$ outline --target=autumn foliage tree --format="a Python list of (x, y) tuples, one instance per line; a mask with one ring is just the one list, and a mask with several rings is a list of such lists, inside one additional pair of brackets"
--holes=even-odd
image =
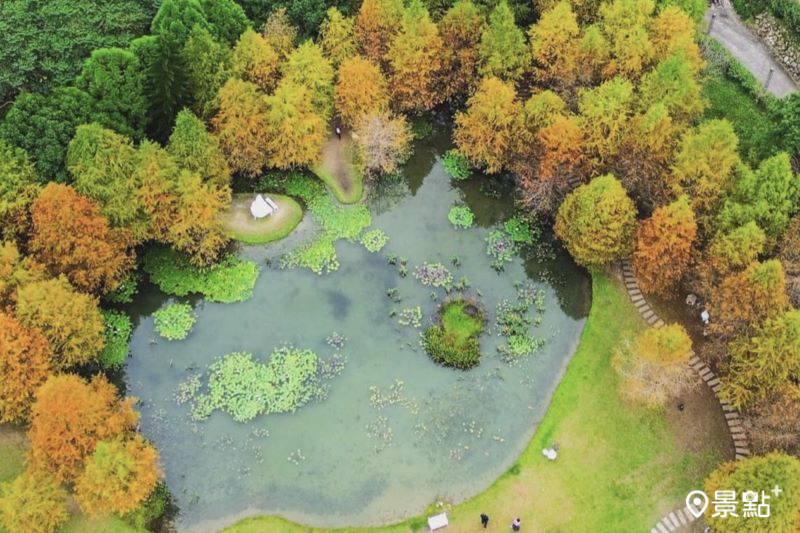
[(29, 468), (11, 482), (0, 484), (0, 525), (9, 533), (50, 533), (56, 530), (60, 525), (68, 520), (69, 516), (66, 505), (67, 492), (46, 473)]
[(18, 289), (17, 293), (16, 316), (20, 322), (30, 328), (38, 328), (49, 343), (54, 353), (53, 364), (54, 368), (59, 370), (89, 362), (101, 351), (104, 345), (103, 331), (104, 327), (102, 318), (95, 299), (87, 295), (75, 291), (64, 276), (53, 279), (29, 283)]
[(743, 271), (727, 276), (713, 293), (711, 303), (711, 313), (715, 320), (711, 327), (713, 331), (722, 334), (740, 332), (749, 325), (758, 323), (782, 312), (789, 305), (785, 289), (785, 276), (780, 260), (772, 259), (764, 262), (754, 262)]
[(357, 46), (353, 35), (354, 20), (349, 17), (345, 17), (335, 6), (328, 8), (325, 18), (320, 26), (320, 45), (325, 55), (334, 67), (338, 68), (345, 60), (357, 54)]
[(404, 12), (402, 0), (363, 0), (355, 19), (354, 30), (354, 35), (361, 51), (370, 61), (383, 66), (385, 56), (395, 35), (400, 31)]
[(268, 43), (263, 36), (248, 28), (239, 38), (233, 50), (231, 58), (232, 74), (242, 80), (254, 84), (265, 92), (271, 92), (275, 87), (279, 77), (279, 67), (281, 59), (278, 54)]
[(755, 403), (791, 386), (800, 376), (800, 310), (793, 309), (770, 318), (756, 328), (754, 334), (741, 336), (729, 344), (730, 361), (729, 374), (723, 385), (722, 394), (737, 409), (752, 407)]
[(33, 402), (34, 393), (50, 374), (52, 352), (48, 342), (37, 329), (25, 327), (11, 315), (0, 312), (0, 422), (26, 422), (30, 407)]
[(608, 174), (594, 179), (587, 184), (580, 186), (567, 196), (558, 211), (555, 227), (555, 232), (564, 243), (574, 259), (580, 264), (586, 266), (600, 266), (625, 256), (631, 251), (635, 227), (636, 209), (619, 181), (612, 175)]
[(267, 154), (263, 147), (268, 143), (270, 133), (267, 120), (267, 107), (263, 96), (259, 91), (257, 86), (252, 83), (232, 78), (222, 88), (219, 93), (219, 111), (212, 121), (216, 133), (219, 139), (220, 145), (231, 169), (255, 177), (267, 163)]
[(157, 451), (141, 437), (137, 435), (129, 440), (118, 439), (98, 442), (92, 454), (86, 461), (85, 468), (75, 482), (75, 498), (82, 511), (91, 516), (99, 516), (111, 513), (122, 515), (138, 508), (154, 490), (160, 476)]
[(268, 134), (265, 145), (268, 156), (267, 162), (269, 166), (284, 169), (312, 164), (316, 162), (326, 137), (327, 130), (324, 118), (315, 110), (309, 91), (303, 86), (284, 80), (272, 95), (266, 97), (265, 102), (267, 107), (266, 124)]
[(185, 109), (178, 113), (174, 128), (167, 144), (167, 150), (181, 168), (198, 173), (205, 181), (221, 186), (230, 186), (231, 173), (217, 137), (207, 131), (203, 122), (190, 111)]
[(308, 91), (314, 111), (324, 120), (329, 120), (332, 114), (333, 106), (333, 87), (334, 71), (330, 61), (323, 55), (322, 48), (310, 41), (306, 41), (291, 52), (283, 66), (283, 83), (289, 82), (304, 87)]
[(335, 89), (334, 96), (337, 113), (344, 123), (353, 126), (363, 114), (378, 113), (388, 110), (389, 98), (387, 83), (378, 66), (360, 56), (354, 56), (343, 61), (339, 69), (338, 80)]
[(496, 77), (504, 80), (515, 81), (521, 78), (530, 63), (530, 56), (524, 34), (515, 23), (514, 16), (506, 0), (501, 0), (490, 13), (488, 24), (481, 37), (478, 47), (480, 62), (479, 73), (485, 77)]
[(0, 310), (13, 308), (16, 302), (17, 290), (21, 287), (35, 281), (41, 281), (49, 277), (44, 267), (31, 259), (22, 255), (14, 241), (0, 242)]
[(483, 167), (488, 173), (497, 173), (509, 163), (515, 152), (521, 130), (520, 117), (522, 113), (522, 106), (517, 99), (513, 84), (491, 77), (482, 80), (476, 92), (468, 101), (466, 110), (456, 114), (453, 137), (459, 151), (475, 166)]
[(32, 162), (25, 151), (11, 146), (0, 138), (0, 238), (7, 239), (14, 239), (26, 233), (29, 229), (28, 208), (39, 192), (39, 177)]
[(440, 37), (442, 41), (441, 56), (441, 68), (437, 77), (441, 98), (446, 101), (462, 101), (472, 93), (478, 81), (478, 69), (480, 62), (478, 46), (486, 24), (485, 18), (478, 7), (470, 0), (457, 0), (448, 10), (438, 25)]
[(28, 434), (31, 442), (30, 459), (32, 466), (52, 473), (58, 482), (71, 482), (77, 478), (83, 469), (85, 459), (93, 453), (98, 442), (123, 436), (133, 431), (139, 418), (133, 408), (133, 399), (118, 400), (116, 388), (101, 375), (95, 376), (89, 384), (79, 377), (71, 374), (51, 376), (37, 392), (31, 415), (31, 424)]
[(127, 275), (134, 262), (129, 249), (133, 242), (130, 232), (123, 228), (111, 228), (95, 202), (76, 193), (70, 186), (50, 183), (42, 191), (31, 207), (33, 225), (29, 247), (36, 260), (45, 265), (54, 276), (65, 275), (75, 287), (87, 292), (102, 294), (114, 290)]
[(651, 217), (639, 223), (636, 232), (636, 240), (633, 263), (639, 285), (646, 292), (665, 294), (678, 282), (689, 265), (692, 247), (696, 239), (697, 227), (694, 214), (689, 203), (689, 199), (684, 195), (671, 204), (657, 208)]
[(684, 328), (678, 324), (671, 324), (662, 328), (648, 328), (633, 341), (625, 340), (617, 347), (612, 362), (614, 367), (623, 379), (622, 389), (625, 394), (652, 407), (662, 406), (670, 399), (692, 385), (694, 381), (690, 368), (687, 363), (692, 354), (692, 343)]
[(576, 16), (568, 2), (562, 0), (552, 8), (543, 13), (541, 17), (531, 28), (529, 32), (531, 53), (534, 63), (534, 74), (539, 82), (545, 85), (564, 89), (570, 88), (576, 83), (579, 66), (579, 48), (577, 44), (581, 31)]
[(437, 79), (440, 63), (442, 43), (436, 24), (431, 21), (427, 10), (420, 0), (411, 0), (405, 11), (400, 31), (393, 40), (387, 53), (389, 65), (389, 84), (393, 102), (400, 111), (422, 112), (430, 109), (440, 101)]
[(412, 138), (410, 129), (404, 117), (400, 116), (390, 116), (387, 111), (382, 113), (362, 115), (356, 124), (353, 136), (360, 162), (367, 175), (373, 177), (379, 174), (388, 174), (396, 171), (401, 163), (405, 161), (410, 154), (410, 147)]

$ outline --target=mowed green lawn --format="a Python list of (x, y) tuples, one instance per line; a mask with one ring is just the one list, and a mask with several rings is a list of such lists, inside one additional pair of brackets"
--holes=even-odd
[[(593, 276), (593, 305), (578, 348), (554, 396), (550, 407), (529, 446), (512, 468), (483, 493), (455, 507), (448, 513), (453, 530), (461, 532), (482, 531), (478, 515), (485, 511), (491, 518), (492, 526), (506, 529), (515, 516), (521, 517), (524, 531), (573, 532), (619, 531), (624, 532), (649, 531), (665, 512), (678, 506), (690, 490), (697, 487), (718, 460), (706, 452), (695, 454), (683, 452), (675, 434), (668, 426), (663, 412), (646, 410), (620, 397), (618, 379), (610, 364), (614, 347), (619, 340), (646, 327), (619, 284), (602, 273)], [(295, 524), (276, 517), (253, 517), (224, 530), (228, 533), (292, 533), (325, 531)], [(418, 531), (424, 528), (425, 516), (384, 528), (356, 528), (337, 530), (341, 532), (382, 531), (386, 533)], [(540, 452), (554, 441), (561, 446), (556, 462), (548, 462)]]

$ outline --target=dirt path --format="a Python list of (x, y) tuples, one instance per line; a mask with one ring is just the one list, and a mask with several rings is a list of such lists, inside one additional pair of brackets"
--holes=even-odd
[(705, 16), (706, 23), (711, 25), (710, 35), (717, 40), (763, 84), (767, 81), (771, 68), (773, 72), (766, 90), (778, 97), (783, 97), (798, 90), (797, 86), (785, 72), (778, 62), (774, 60), (767, 48), (741, 21), (728, 0), (721, 0), (721, 5), (710, 7)]
[(353, 162), (353, 147), (351, 135), (343, 132), (341, 140), (332, 135), (325, 143), (322, 148), (319, 163), (310, 168), (331, 190), (341, 203), (350, 204), (360, 201), (363, 191), (363, 179)]

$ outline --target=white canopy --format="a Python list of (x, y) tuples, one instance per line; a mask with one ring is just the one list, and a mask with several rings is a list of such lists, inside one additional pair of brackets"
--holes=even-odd
[(254, 218), (258, 219), (263, 218), (272, 214), (275, 209), (259, 194), (252, 203), (250, 207), (250, 211)]

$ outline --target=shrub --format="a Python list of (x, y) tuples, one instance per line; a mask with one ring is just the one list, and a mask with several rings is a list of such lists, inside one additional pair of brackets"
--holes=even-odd
[(541, 236), (541, 229), (518, 216), (514, 216), (504, 223), (503, 228), (506, 234), (513, 242), (530, 245)]
[(129, 340), (133, 329), (131, 320), (129, 316), (123, 312), (111, 310), (112, 311), (103, 310), (104, 334), (105, 344), (103, 350), (97, 358), (103, 367), (108, 368), (116, 367), (122, 364), (125, 360), (129, 352)]
[(171, 304), (153, 313), (154, 322), (156, 331), (163, 337), (172, 340), (183, 340), (188, 336), (196, 320), (196, 316), (193, 311), (191, 306), (187, 304)]
[(453, 206), (448, 213), (448, 220), (457, 228), (470, 228), (474, 223), (474, 215), (468, 206)]
[(439, 312), (438, 323), (431, 326), (423, 333), (423, 346), (433, 361), (441, 365), (462, 369), (468, 369), (478, 365), (480, 361), (480, 347), (478, 338), (483, 329), (484, 319), (484, 313), (475, 302), (459, 299), (454, 299), (443, 303)]
[(454, 150), (449, 150), (442, 158), (442, 163), (445, 171), (454, 179), (460, 181), (468, 179), (471, 174), (469, 162), (465, 157), (459, 154)]

